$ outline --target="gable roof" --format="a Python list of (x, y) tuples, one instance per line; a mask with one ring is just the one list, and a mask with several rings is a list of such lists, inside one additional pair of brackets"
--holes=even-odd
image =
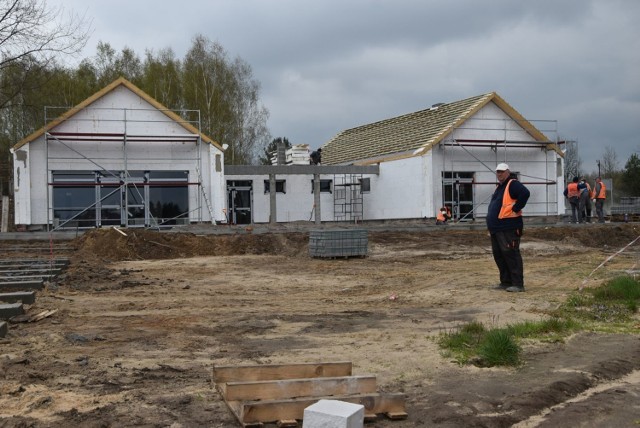
[(69, 119), (84, 109), (88, 107), (97, 100), (121, 86), (125, 87), (140, 97), (191, 133), (199, 135), (204, 142), (211, 144), (222, 150), (222, 147), (214, 140), (200, 132), (196, 127), (189, 123), (185, 122), (185, 120), (177, 114), (169, 110), (159, 102), (145, 92), (123, 77), (120, 77), (113, 82), (50, 122), (46, 125), (18, 142), (13, 148), (15, 150), (31, 142), (44, 135), (45, 131), (51, 129)]
[(542, 143), (561, 154), (559, 148), (522, 116), (511, 106), (494, 92), (492, 92), (422, 110), (342, 131), (330, 140), (323, 148), (322, 156), (323, 164), (342, 164), (346, 163), (367, 164), (422, 155), (444, 139), (452, 131), (490, 102), (494, 102), (500, 108), (538, 142)]

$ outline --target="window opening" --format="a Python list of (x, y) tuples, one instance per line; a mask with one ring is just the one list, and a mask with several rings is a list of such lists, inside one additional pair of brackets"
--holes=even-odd
[[(286, 180), (276, 180), (276, 193), (286, 193)], [(264, 180), (264, 192), (265, 194), (270, 193), (270, 181), (268, 180)]]

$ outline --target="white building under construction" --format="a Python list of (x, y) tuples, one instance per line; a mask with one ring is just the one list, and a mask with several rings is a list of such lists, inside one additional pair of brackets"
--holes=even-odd
[(156, 227), (197, 223), (227, 223), (242, 224), (302, 221), (325, 222), (434, 218), (439, 207), (450, 206), (455, 221), (472, 221), (485, 216), (489, 199), (497, 183), (494, 171), (496, 163), (506, 162), (532, 192), (524, 216), (557, 216), (564, 213), (563, 155), (556, 141), (556, 122), (546, 121), (533, 125), (494, 92), (454, 102), (438, 104), (424, 110), (345, 130), (323, 145), (321, 165), (309, 165), (306, 159), (267, 166), (224, 166), (224, 148), (200, 131), (198, 118), (188, 122), (189, 112), (173, 113), (122, 77), (69, 111), (51, 115), (44, 127), (13, 146), (15, 223), (26, 227), (87, 228), (115, 225), (129, 227)]

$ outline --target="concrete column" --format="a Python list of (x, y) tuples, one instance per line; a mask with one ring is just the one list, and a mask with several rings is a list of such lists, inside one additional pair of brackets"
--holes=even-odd
[(277, 192), (276, 185), (276, 178), (275, 174), (269, 174), (270, 192), (270, 224), (275, 225), (277, 222), (277, 211), (276, 196)]
[(315, 224), (321, 224), (321, 214), (320, 191), (320, 174), (314, 172), (314, 183), (313, 187), (314, 195), (314, 210)]

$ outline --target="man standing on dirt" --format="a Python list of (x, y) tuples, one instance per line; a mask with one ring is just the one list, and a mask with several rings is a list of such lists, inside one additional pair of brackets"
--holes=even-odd
[(571, 223), (575, 223), (582, 222), (582, 214), (579, 208), (579, 201), (580, 191), (578, 185), (579, 179), (578, 177), (574, 177), (571, 183), (568, 184), (563, 193), (566, 198), (568, 198), (570, 205), (571, 205), (572, 215)]
[(597, 177), (595, 186), (594, 191), (595, 208), (599, 223), (605, 223), (604, 214), (604, 203), (606, 199), (606, 185), (602, 182), (601, 177)]
[(528, 201), (530, 194), (529, 190), (517, 180), (516, 175), (511, 173), (508, 164), (501, 163), (496, 166), (496, 175), (499, 183), (491, 198), (488, 209), (486, 220), (491, 239), (493, 257), (499, 270), (500, 284), (494, 288), (514, 292), (524, 292), (523, 263), (519, 248), (523, 228), (522, 211)]

